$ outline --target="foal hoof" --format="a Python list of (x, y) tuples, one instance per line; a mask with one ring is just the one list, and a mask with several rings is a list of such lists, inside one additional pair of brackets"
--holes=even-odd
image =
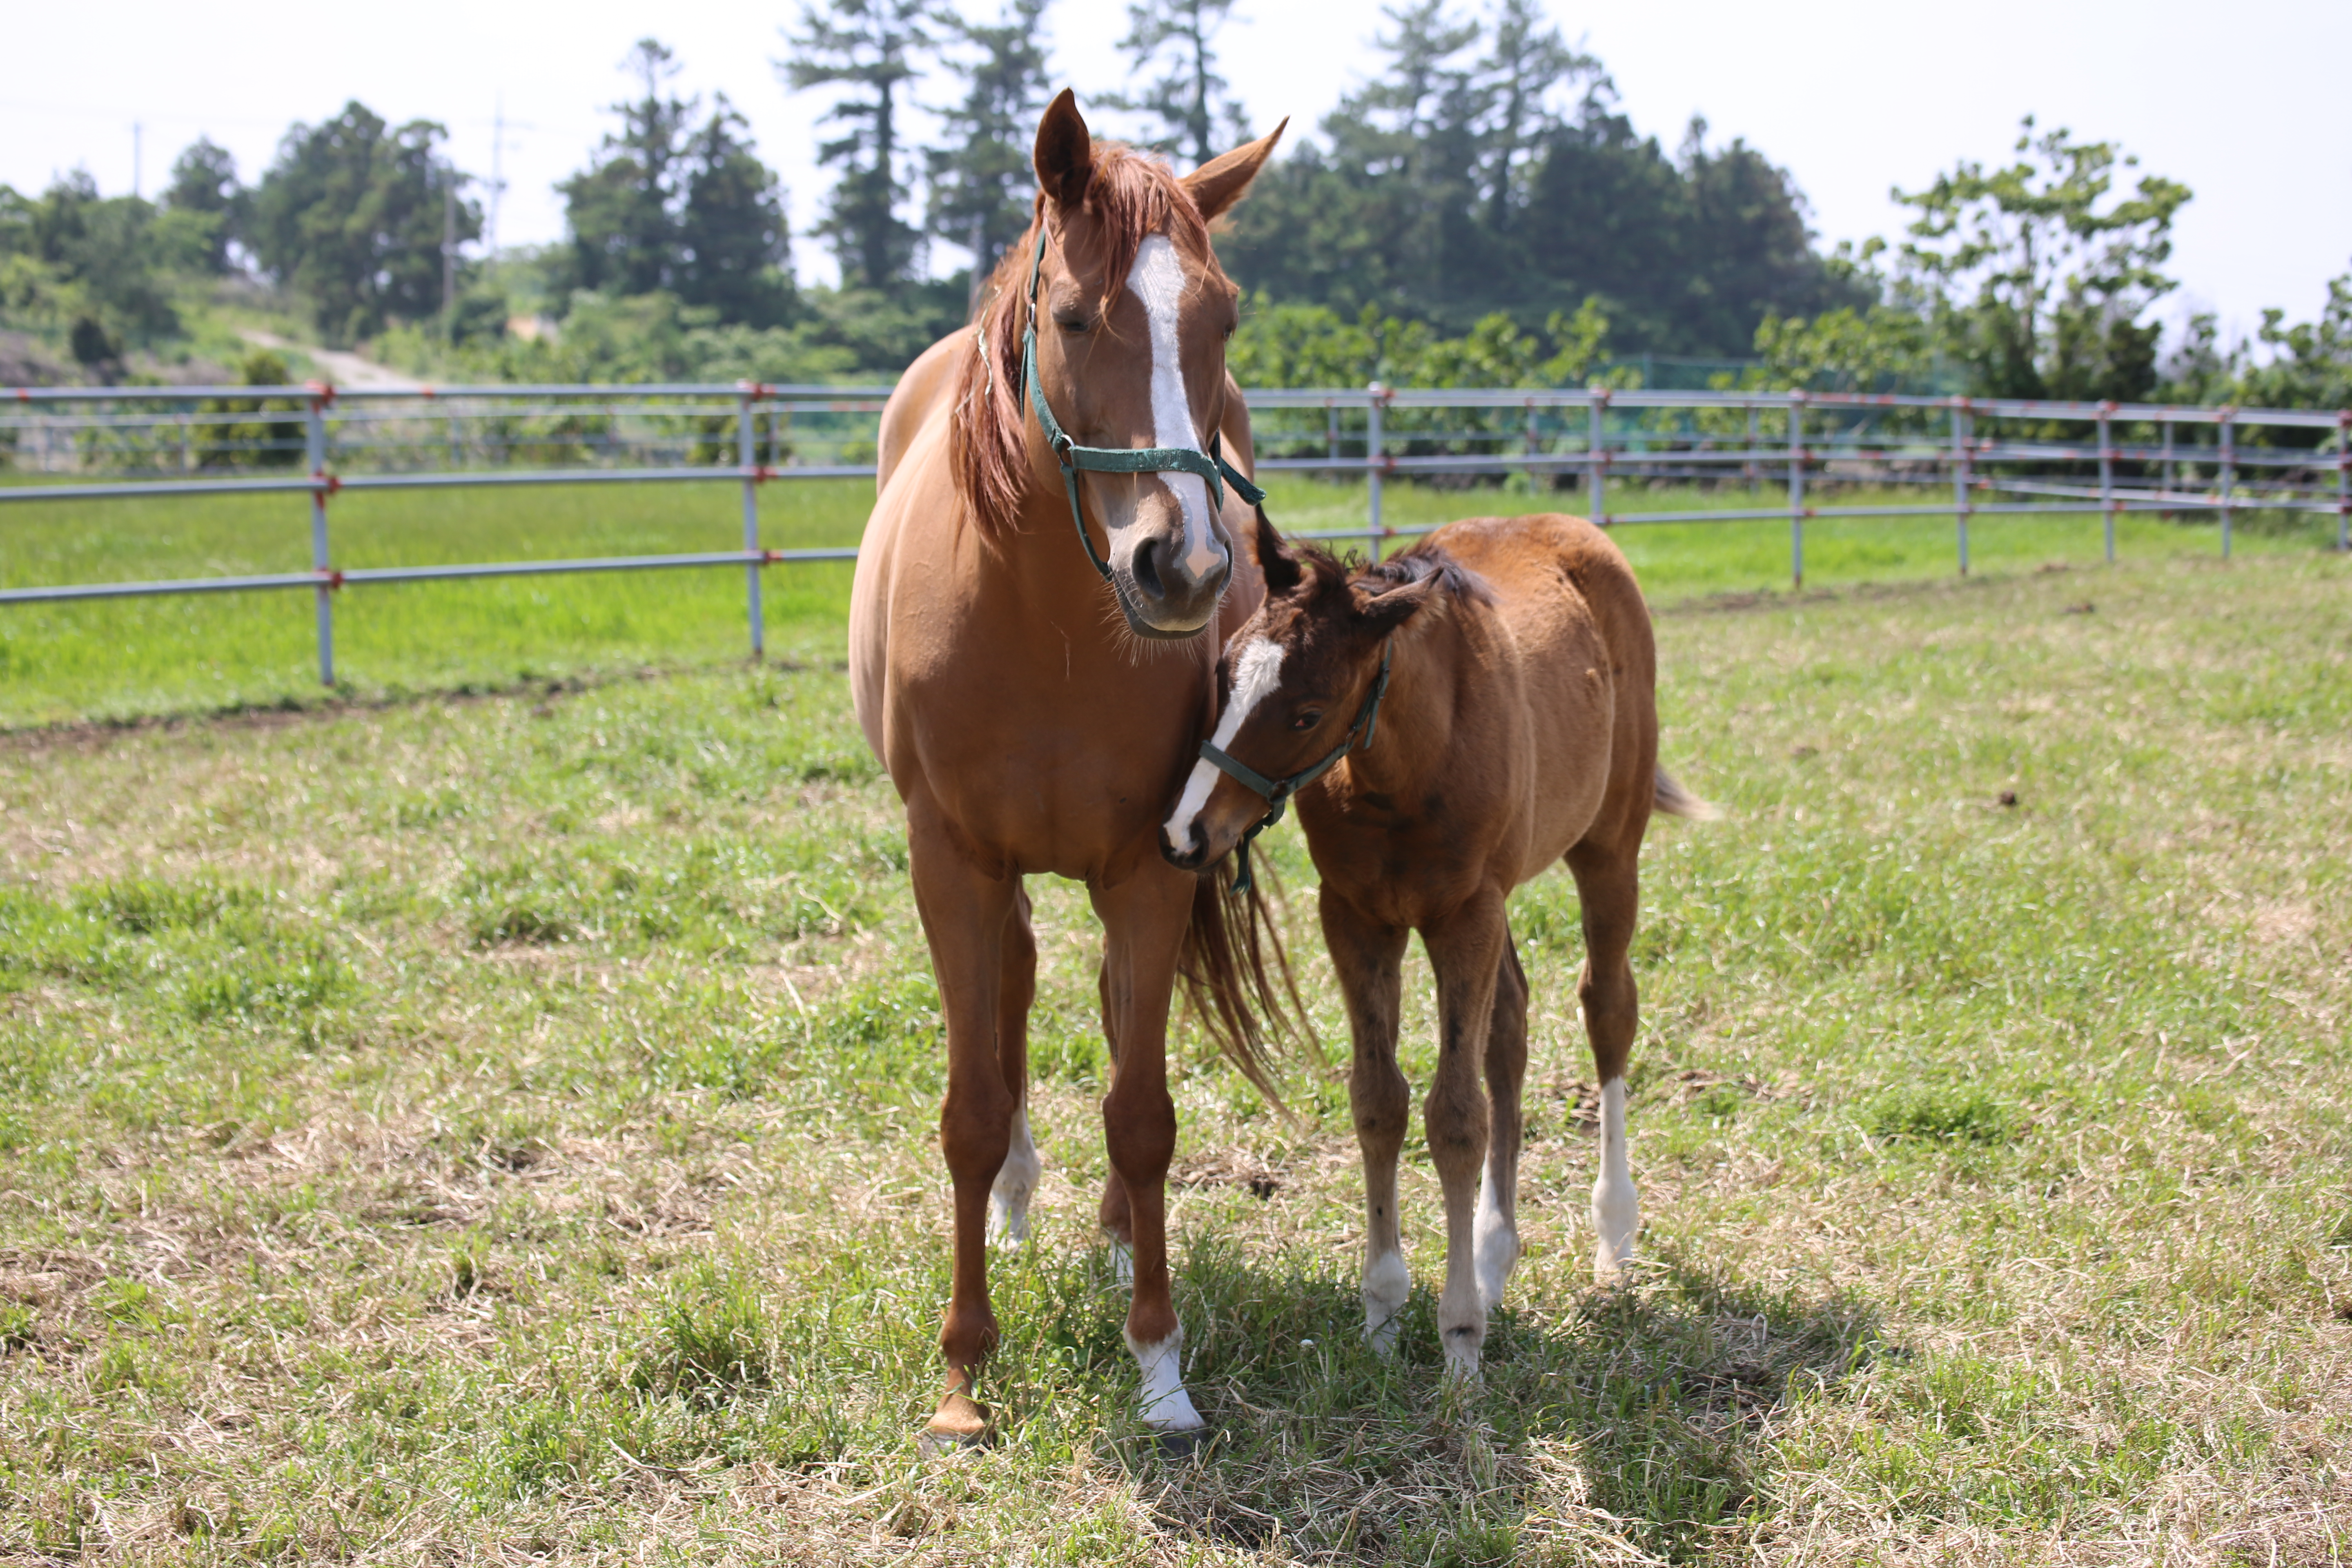
[(918, 1441), (921, 1451), (927, 1458), (947, 1458), (980, 1447), (988, 1441), (991, 1417), (989, 1407), (960, 1391), (952, 1391), (944, 1395), (934, 1415)]

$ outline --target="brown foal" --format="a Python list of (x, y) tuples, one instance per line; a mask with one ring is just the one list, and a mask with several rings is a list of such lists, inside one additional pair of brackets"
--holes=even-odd
[[(1202, 1425), (1181, 1381), (1181, 1330), (1165, 1261), (1164, 1180), (1177, 1126), (1166, 1079), (1163, 1039), (1181, 956), (1229, 1022), (1244, 997), (1226, 905), (1210, 884), (1163, 861), (1154, 837), (1165, 789), (1213, 716), (1215, 650), (1263, 594), (1255, 564), (1234, 540), (1248, 514), (1231, 483), (1210, 484), (1212, 447), (1247, 471), (1248, 416), (1223, 364), (1238, 295), (1213, 255), (1208, 224), (1241, 197), (1280, 131), (1182, 176), (1124, 149), (1096, 145), (1066, 91), (1044, 114), (1034, 155), (1041, 189), (1033, 226), (1000, 266), (978, 322), (928, 352), (896, 390), (883, 417), (879, 491), (857, 561), (849, 627), (856, 711), (906, 804), (913, 887), (940, 987), (950, 1064), (940, 1139), (953, 1186), (954, 1278), (941, 1335), (948, 1381), (928, 1431), (936, 1441), (974, 1441), (989, 1420), (976, 1381), (999, 1329), (988, 1298), (987, 1238), (1018, 1245), (1039, 1165), (1025, 1115), (1025, 1031), (1036, 966), (1024, 877), (1049, 873), (1085, 881), (1107, 935), (1099, 984), (1115, 1071), (1103, 1108), (1110, 1174), (1100, 1215), (1133, 1270), (1125, 1336), (1139, 1364), (1144, 1422), (1171, 1434)], [(1078, 447), (1177, 454), (1139, 472), (1065, 472), (1040, 418), (1042, 399)], [(1024, 345), (1034, 328), (1034, 383), (1026, 379)]]
[(1409, 1088), (1396, 1063), (1401, 961), (1410, 931), (1420, 931), (1437, 981), (1442, 1052), (1423, 1114), (1447, 1212), (1446, 1274), (1437, 1317), (1449, 1371), (1475, 1377), (1491, 1310), (1519, 1253), (1515, 1205), (1529, 989), (1505, 918), (1510, 890), (1564, 858), (1579, 887), (1587, 957), (1578, 992), (1601, 1089), (1601, 1170), (1592, 1194), (1596, 1274), (1613, 1277), (1630, 1258), (1639, 1215), (1625, 1149), (1624, 1073), (1636, 1026), (1636, 994), (1628, 952), (1637, 914), (1639, 848), (1653, 809), (1697, 817), (1712, 813), (1657, 768), (1654, 642), (1644, 602), (1622, 552), (1586, 520), (1551, 515), (1455, 521), (1403, 554), (1353, 572), (1322, 551), (1286, 548), (1260, 517), (1257, 547), (1269, 596), (1227, 643), (1219, 675), (1223, 705), (1213, 736), (1162, 827), (1162, 852), (1179, 868), (1200, 869), (1232, 849), (1292, 787), (1320, 884), (1321, 921), (1349, 1012), (1354, 1050), (1349, 1096), (1366, 1174), (1368, 1237), (1362, 1285), (1368, 1338), (1391, 1349), (1410, 1284), (1400, 1245), (1396, 1167), (1408, 1121)]

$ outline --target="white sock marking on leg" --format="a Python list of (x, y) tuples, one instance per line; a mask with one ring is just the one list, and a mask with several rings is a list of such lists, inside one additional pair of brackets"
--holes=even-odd
[[(1247, 645), (1234, 659), (1231, 695), (1212, 739), (1218, 749), (1226, 750), (1255, 706), (1280, 688), (1280, 668), (1286, 650), (1280, 645), (1262, 638)], [(1181, 796), (1164, 828), (1170, 841), (1181, 848), (1190, 845), (1194, 822), (1222, 773), (1213, 763), (1203, 760), (1195, 763)]]
[(1131, 1247), (1114, 1236), (1108, 1237), (1113, 1279), (1117, 1286), (1131, 1289), (1133, 1284), (1134, 1269)]
[[(1182, 377), (1179, 328), (1185, 278), (1181, 258), (1166, 235), (1152, 235), (1140, 244), (1125, 285), (1146, 308), (1152, 359), (1150, 387), (1156, 446), (1202, 450)], [(1211, 531), (1208, 487), (1199, 475), (1162, 471), (1157, 477), (1177, 500), (1184, 522), (1186, 568), (1197, 578), (1204, 578), (1218, 565), (1222, 553)]]
[(1019, 1248), (1028, 1237), (1028, 1208), (1042, 1166), (1033, 1139), (1025, 1106), (1015, 1111), (1009, 1150), (992, 1186), (992, 1206), (989, 1237), (992, 1243), (1008, 1248)]
[(1399, 1320), (1410, 1292), (1410, 1274), (1400, 1251), (1391, 1251), (1368, 1258), (1361, 1287), (1366, 1316), (1366, 1338), (1373, 1348), (1384, 1354), (1392, 1352), (1400, 1332)]
[(1638, 1194), (1630, 1173), (1626, 1138), (1624, 1082), (1619, 1078), (1603, 1084), (1601, 1090), (1601, 1141), (1600, 1170), (1592, 1194), (1592, 1215), (1596, 1233), (1595, 1276), (1604, 1281), (1632, 1259), (1635, 1234), (1638, 1228)]
[(1205, 1425), (1181, 1384), (1181, 1327), (1156, 1345), (1139, 1343), (1123, 1329), (1123, 1337), (1137, 1360), (1140, 1375), (1139, 1415), (1146, 1426), (1160, 1432), (1192, 1430)]
[(1505, 1216), (1499, 1195), (1493, 1184), (1492, 1165), (1483, 1173), (1474, 1232), (1475, 1250), (1481, 1299), (1489, 1312), (1501, 1303), (1507, 1280), (1519, 1256), (1519, 1243), (1515, 1231)]

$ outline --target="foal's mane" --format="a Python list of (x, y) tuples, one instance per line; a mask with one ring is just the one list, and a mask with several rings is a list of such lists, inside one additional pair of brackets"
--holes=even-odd
[[(964, 513), (985, 539), (995, 540), (1013, 530), (1030, 481), (1021, 376), (1023, 331), (1027, 321), (1027, 282), (1040, 225), (1045, 219), (1045, 197), (1036, 197), (1032, 225), (993, 268), (983, 301), (975, 311), (971, 348), (959, 357), (950, 436), (950, 466)], [(1142, 241), (1156, 232), (1192, 240), (1210, 258), (1211, 271), (1223, 278), (1208, 242), (1207, 226), (1190, 193), (1168, 165), (1116, 142), (1095, 142), (1091, 154), (1091, 172), (1079, 212), (1095, 222), (1103, 256), (1101, 307), (1107, 311), (1118, 294)]]
[(1462, 563), (1434, 540), (1423, 540), (1402, 552), (1370, 563), (1303, 542), (1285, 546), (1312, 580), (1312, 592), (1353, 585), (1374, 595), (1436, 577), (1444, 594), (1468, 604), (1487, 605), (1495, 602), (1494, 591), (1482, 576)]

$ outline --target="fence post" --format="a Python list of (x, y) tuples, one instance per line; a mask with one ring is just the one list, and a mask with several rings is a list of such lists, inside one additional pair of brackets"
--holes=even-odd
[(1964, 576), (1969, 572), (1969, 524), (1972, 509), (1973, 468), (1972, 432), (1969, 401), (1964, 397), (1955, 397), (1951, 406), (1951, 444), (1954, 468), (1953, 475), (1959, 572)]
[[(747, 554), (761, 553), (757, 493), (760, 472), (757, 458), (754, 402), (766, 390), (758, 384), (741, 384), (739, 404), (739, 462), (741, 472), (743, 548)], [(763, 561), (754, 560), (746, 564), (748, 613), (751, 659), (760, 660), (764, 655), (762, 586)]]
[(327, 517), (326, 437), (323, 409), (332, 395), (331, 387), (313, 382), (308, 400), (306, 446), (310, 479), (312, 565), (320, 579), (314, 590), (318, 664), (320, 684), (331, 687), (335, 684), (331, 597), (332, 584)]
[(1525, 438), (1526, 455), (1528, 459), (1525, 471), (1530, 491), (1535, 488), (1537, 470), (1534, 460), (1539, 454), (1538, 411), (1536, 400), (1531, 397), (1525, 400), (1526, 427)]
[(1389, 389), (1378, 381), (1369, 384), (1367, 456), (1369, 506), (1368, 548), (1371, 560), (1380, 559), (1386, 532), (1383, 518), (1383, 470), (1385, 466), (1383, 413)]
[(2221, 510), (2221, 557), (2226, 563), (2231, 556), (2233, 515), (2232, 494), (2234, 483), (2234, 408), (2226, 405), (2219, 411)]
[(1801, 390), (1790, 394), (1788, 445), (1788, 486), (1790, 523), (1792, 590), (1802, 588), (1803, 573), (1804, 468), (1806, 457), (1802, 427), (1805, 395)]
[(1609, 526), (1606, 511), (1605, 478), (1608, 465), (1605, 428), (1605, 412), (1609, 400), (1609, 389), (1596, 385), (1588, 389), (1589, 410), (1588, 458), (1587, 462), (1588, 506), (1591, 521), (1597, 527), (1605, 528)]
[(1339, 423), (1336, 399), (1327, 398), (1325, 402), (1327, 414), (1327, 460), (1336, 468), (1339, 460)]
[[(2168, 418), (2162, 422), (2162, 489), (2168, 495), (2175, 489), (2177, 481), (2175, 459), (2175, 426), (2173, 419)], [(2162, 517), (2169, 521), (2174, 514), (2170, 510), (2159, 511)]]
[(1748, 460), (1744, 464), (1744, 478), (1751, 491), (1757, 487), (1759, 478), (1759, 469), (1754, 459), (1759, 442), (1759, 411), (1757, 405), (1751, 402), (1746, 405)]
[(2352, 409), (2338, 413), (2337, 499), (2338, 526), (2336, 548), (2340, 552), (2352, 552)]
[(2100, 473), (2100, 501), (2104, 528), (2105, 558), (2107, 563), (2113, 564), (2116, 559), (2116, 505), (2113, 482), (2112, 416), (2116, 405), (2113, 401), (2101, 403), (2097, 424)]

